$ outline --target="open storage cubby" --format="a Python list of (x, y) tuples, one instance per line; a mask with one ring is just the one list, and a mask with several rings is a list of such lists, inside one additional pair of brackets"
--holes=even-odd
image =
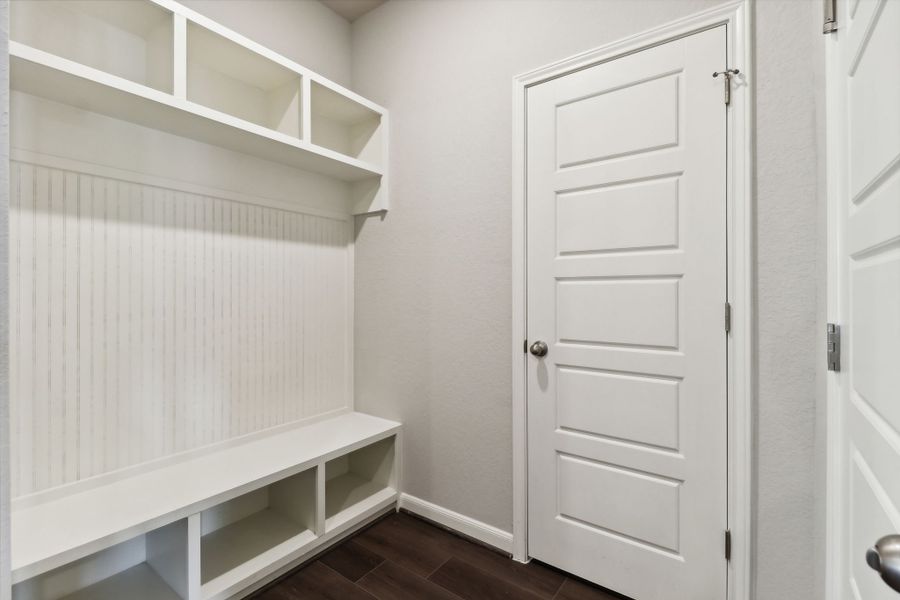
[[(210, 508), (201, 513), (201, 581), (204, 585), (221, 578), (213, 587), (220, 589), (241, 581), (250, 573), (255, 573), (260, 567), (289, 554), (315, 539), (316, 519), (316, 470), (313, 468)], [(214, 595), (204, 588), (204, 597)]]
[(10, 8), (10, 31), (13, 40), (54, 55), (170, 94), (173, 89), (174, 52), (173, 39), (173, 13), (148, 0), (120, 0), (113, 2), (98, 0), (12, 0)]
[(301, 137), (301, 78), (299, 74), (197, 24), (189, 23), (187, 30), (187, 99), (193, 102), (296, 138)]
[(381, 115), (368, 107), (315, 81), (311, 81), (311, 143), (378, 166), (383, 165), (382, 144)]
[(188, 520), (182, 519), (171, 524), (138, 536), (17, 584), (13, 586), (12, 600), (144, 600), (189, 600), (188, 553)]
[(388, 210), (387, 175), (387, 110), (172, 0), (12, 0), (9, 52), (10, 89), (71, 106), (319, 174), (351, 184), (347, 209), (354, 215)]
[(394, 493), (396, 486), (395, 454), (396, 448), (395, 437), (392, 436), (326, 462), (325, 510), (326, 514), (326, 532), (353, 518), (381, 496)]

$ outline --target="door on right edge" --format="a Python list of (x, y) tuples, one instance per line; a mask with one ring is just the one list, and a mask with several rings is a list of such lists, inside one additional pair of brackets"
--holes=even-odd
[(527, 94), (527, 330), (532, 352), (527, 367), (529, 555), (638, 600), (722, 600), (726, 597), (727, 459), (726, 207), (726, 111), (723, 80), (711, 75), (726, 68), (726, 30), (722, 25), (529, 87)]
[[(829, 550), (832, 562), (832, 600), (899, 600), (900, 593), (889, 587), (867, 563), (866, 552), (885, 536), (900, 534), (900, 0), (840, 0), (837, 9), (838, 30), (829, 37), (829, 101), (830, 203), (831, 207), (829, 285), (832, 302), (829, 318), (841, 325), (841, 370), (834, 377), (829, 438), (834, 477), (831, 486), (833, 545)], [(892, 555), (881, 557), (886, 569), (890, 560), (900, 571), (900, 546)]]

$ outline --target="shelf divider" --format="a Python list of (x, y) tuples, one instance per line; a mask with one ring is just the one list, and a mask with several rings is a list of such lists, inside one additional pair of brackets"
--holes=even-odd
[(324, 462), (320, 462), (316, 468), (316, 523), (315, 532), (317, 536), (325, 535), (326, 529), (326, 466)]
[(301, 80), (301, 132), (301, 139), (312, 144), (312, 133), (311, 82), (310, 77), (304, 75)]
[(189, 526), (187, 520), (183, 519), (146, 533), (146, 562), (163, 581), (183, 598), (188, 599), (190, 586), (189, 567)]
[(188, 593), (186, 600), (201, 600), (202, 596), (201, 575), (201, 554), (202, 536), (201, 513), (193, 513), (188, 518), (188, 551), (187, 555)]
[(187, 95), (187, 20), (182, 14), (174, 14), (173, 33), (174, 50), (173, 55), (174, 64), (173, 65), (173, 95), (177, 98), (182, 99), (186, 99)]

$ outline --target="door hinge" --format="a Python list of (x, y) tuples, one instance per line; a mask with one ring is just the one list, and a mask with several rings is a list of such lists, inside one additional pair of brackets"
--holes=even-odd
[(731, 330), (732, 316), (732, 309), (730, 303), (726, 301), (725, 306), (725, 332), (729, 334)]
[(838, 372), (841, 370), (841, 331), (839, 325), (832, 323), (827, 323), (826, 336), (826, 343), (827, 365), (828, 370)]
[(826, 34), (834, 33), (838, 29), (837, 20), (837, 13), (836, 0), (824, 0), (823, 6), (824, 10), (823, 33)]
[(713, 77), (716, 78), (721, 74), (724, 78), (724, 102), (726, 105), (730, 105), (731, 97), (731, 81), (734, 76), (740, 74), (740, 70), (735, 68), (729, 68), (723, 71), (718, 71), (713, 73)]
[(725, 543), (725, 558), (728, 562), (731, 560), (732, 546), (732, 535), (730, 529), (726, 529), (724, 533)]

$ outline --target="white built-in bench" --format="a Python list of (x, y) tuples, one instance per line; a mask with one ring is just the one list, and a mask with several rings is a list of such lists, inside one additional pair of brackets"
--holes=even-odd
[(12, 515), (13, 600), (213, 600), (238, 597), (264, 584), (335, 539), (395, 505), (397, 498), (400, 424), (361, 413), (351, 412), (306, 425), (283, 429), (210, 451), (189, 454), (148, 469), (82, 483), (16, 501)]

